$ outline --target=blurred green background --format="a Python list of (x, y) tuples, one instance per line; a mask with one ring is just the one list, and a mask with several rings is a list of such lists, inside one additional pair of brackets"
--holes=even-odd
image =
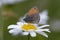
[[(2, 12), (0, 16), (0, 40), (55, 40), (60, 40), (60, 0), (26, 0), (28, 1), (21, 2), (11, 5), (4, 5), (3, 8), (1, 7)], [(15, 36), (15, 37), (8, 33), (7, 27), (12, 24), (16, 24), (16, 22), (20, 20), (18, 19), (23, 16), (24, 16), (24, 14), (28, 12), (30, 8), (35, 7), (33, 6), (38, 6), (39, 8), (39, 10), (40, 12), (46, 9), (48, 9), (48, 14), (50, 18), (49, 19), (49, 20), (48, 24), (52, 25), (49, 27), (51, 29), (51, 33), (46, 33), (50, 36), (47, 38), (45, 38), (45, 37), (38, 34), (37, 33), (37, 37), (33, 38), (29, 36), (29, 39), (28, 38), (28, 36), (24, 36), (18, 35), (20, 36)], [(3, 32), (2, 33), (2, 31), (3, 31)]]

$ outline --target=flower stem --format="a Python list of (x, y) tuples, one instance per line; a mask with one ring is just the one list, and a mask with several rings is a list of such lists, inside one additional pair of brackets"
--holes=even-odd
[(30, 34), (28, 36), (28, 40), (29, 40)]

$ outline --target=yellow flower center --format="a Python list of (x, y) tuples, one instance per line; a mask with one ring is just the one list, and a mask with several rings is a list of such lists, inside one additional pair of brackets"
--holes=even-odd
[(22, 27), (22, 30), (28, 31), (29, 30), (36, 30), (37, 28), (33, 25), (30, 23), (26, 24), (25, 23)]

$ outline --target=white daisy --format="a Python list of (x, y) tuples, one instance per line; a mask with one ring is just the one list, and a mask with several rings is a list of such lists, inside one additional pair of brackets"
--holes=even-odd
[(43, 29), (44, 27), (48, 27), (49, 25), (38, 26), (37, 24), (25, 23), (21, 22), (17, 22), (17, 24), (15, 25), (9, 25), (8, 28), (9, 30), (10, 28), (9, 32), (10, 34), (15, 35), (21, 34), (24, 35), (29, 35), (30, 33), (31, 37), (36, 37), (36, 33), (38, 33), (46, 37), (48, 37), (48, 35), (43, 31), (50, 32), (49, 29)]

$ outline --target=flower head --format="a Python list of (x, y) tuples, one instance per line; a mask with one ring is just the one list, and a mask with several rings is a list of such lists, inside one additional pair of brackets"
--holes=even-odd
[(48, 35), (43, 31), (50, 32), (49, 29), (43, 29), (44, 27), (48, 27), (49, 25), (38, 26), (37, 24), (27, 23), (19, 22), (18, 21), (16, 25), (9, 25), (8, 28), (9, 30), (10, 28), (9, 33), (13, 34), (11, 35), (16, 35), (20, 34), (25, 35), (29, 35), (29, 33), (32, 37), (36, 37), (36, 33), (38, 33), (46, 37), (48, 37)]

